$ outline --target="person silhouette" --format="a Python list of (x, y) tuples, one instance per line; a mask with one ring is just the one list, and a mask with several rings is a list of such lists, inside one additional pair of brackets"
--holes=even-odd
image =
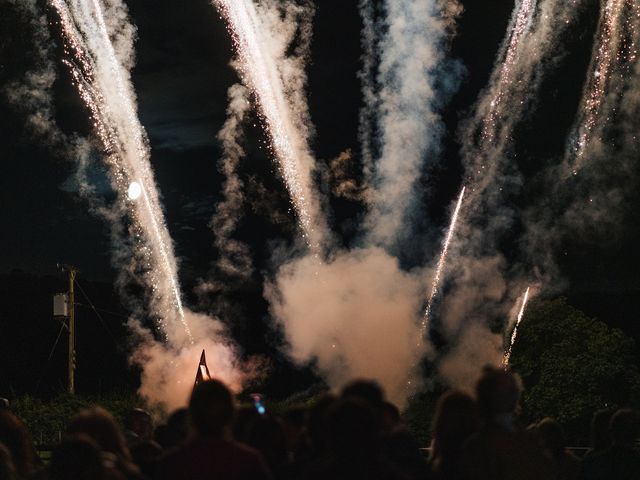
[(231, 436), (231, 427), (236, 411), (234, 400), (230, 390), (220, 381), (213, 379), (204, 381), (195, 386), (189, 404), (188, 410), (193, 431), (189, 438), (168, 452), (160, 461), (156, 478), (160, 480), (193, 480), (214, 478), (228, 480), (262, 480), (271, 479), (271, 475), (261, 455), (253, 448), (234, 441)]

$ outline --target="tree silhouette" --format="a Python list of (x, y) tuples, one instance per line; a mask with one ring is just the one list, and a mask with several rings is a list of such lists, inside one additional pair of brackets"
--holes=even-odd
[(576, 440), (587, 438), (591, 416), (598, 409), (640, 405), (640, 379), (636, 343), (620, 330), (610, 328), (604, 323), (585, 314), (569, 305), (564, 297), (553, 300), (540, 300), (531, 303), (522, 322), (519, 335), (514, 346), (511, 367), (523, 377), (525, 390), (522, 401), (523, 418), (530, 422), (539, 420), (545, 416), (551, 416), (560, 421)]

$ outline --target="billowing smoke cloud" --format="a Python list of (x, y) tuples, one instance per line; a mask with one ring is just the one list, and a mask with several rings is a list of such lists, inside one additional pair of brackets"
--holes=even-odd
[[(377, 128), (379, 132), (380, 154), (375, 164), (370, 212), (366, 224), (369, 242), (386, 247), (397, 247), (396, 242), (407, 233), (408, 212), (414, 205), (414, 188), (425, 161), (434, 162), (438, 157), (440, 139), (443, 134), (443, 124), (439, 111), (444, 101), (457, 86), (459, 78), (459, 69), (445, 64), (448, 38), (453, 26), (453, 17), (462, 10), (457, 2), (387, 0), (385, 4), (385, 16), (380, 29), (384, 33), (378, 44), (380, 59), (376, 80), (379, 86), (378, 100), (371, 93), (371, 80), (364, 82), (365, 98), (364, 116), (368, 118), (370, 110), (377, 109)], [(361, 2), (362, 16), (365, 21), (364, 42), (370, 50), (372, 43), (371, 2)], [(370, 52), (365, 52), (365, 68), (371, 68)], [(371, 154), (370, 143), (364, 144), (365, 157)], [(368, 142), (367, 125), (363, 125), (364, 141)]]
[(467, 323), (453, 350), (443, 357), (439, 365), (440, 373), (448, 382), (451, 387), (473, 392), (472, 388), (477, 382), (485, 365), (498, 365), (501, 361), (504, 354), (502, 336), (491, 333), (482, 322), (472, 321)]
[(129, 324), (137, 346), (130, 360), (142, 368), (140, 394), (152, 402), (162, 404), (168, 411), (186, 405), (195, 382), (196, 372), (201, 353), (205, 349), (207, 362), (211, 375), (223, 381), (235, 392), (239, 392), (247, 380), (256, 378), (256, 370), (251, 363), (240, 363), (234, 345), (229, 341), (223, 326), (219, 321), (210, 317), (185, 310), (186, 318), (196, 341), (192, 344), (185, 335), (177, 331), (170, 343), (158, 341), (149, 330), (142, 327), (138, 322), (131, 320)]
[(338, 387), (347, 381), (359, 377), (375, 378), (382, 384), (393, 401), (403, 404), (416, 385), (415, 368), (426, 351), (426, 346), (421, 339), (419, 314), (424, 298), (425, 285), (423, 271), (407, 272), (402, 270), (395, 259), (378, 247), (338, 253), (330, 262), (321, 262), (314, 256), (307, 256), (283, 265), (273, 283), (267, 286), (265, 294), (271, 305), (273, 315), (283, 325), (288, 343), (288, 352), (294, 360), (302, 364), (316, 360), (318, 369), (324, 374), (332, 386)]

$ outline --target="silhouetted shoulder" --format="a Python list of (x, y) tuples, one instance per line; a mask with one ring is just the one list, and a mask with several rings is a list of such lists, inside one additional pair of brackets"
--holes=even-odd
[(198, 439), (186, 443), (168, 452), (160, 462), (157, 479), (188, 479), (195, 480), (212, 478), (235, 480), (254, 479), (259, 480), (272, 478), (260, 454), (251, 447), (236, 442), (217, 439)]

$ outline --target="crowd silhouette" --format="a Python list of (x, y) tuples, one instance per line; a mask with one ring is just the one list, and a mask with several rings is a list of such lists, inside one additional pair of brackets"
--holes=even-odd
[(54, 448), (47, 464), (41, 460), (25, 425), (4, 402), (0, 407), (0, 480), (187, 480), (229, 479), (238, 480), (280, 480), (361, 479), (384, 480), (418, 479), (433, 480), (566, 480), (640, 479), (640, 454), (636, 448), (640, 431), (640, 413), (631, 409), (595, 412), (592, 425), (592, 448), (581, 458), (568, 451), (563, 430), (557, 421), (548, 417), (524, 429), (519, 423), (516, 412), (522, 388), (517, 376), (504, 369), (486, 367), (477, 385), (474, 396), (455, 390), (446, 392), (439, 400), (432, 423), (432, 442), (427, 454), (403, 425), (399, 410), (385, 399), (384, 392), (377, 383), (365, 380), (352, 381), (337, 394), (325, 393), (309, 407), (295, 407), (278, 416), (246, 406), (238, 407), (230, 390), (219, 380), (206, 380), (195, 387), (187, 408), (176, 410), (160, 425), (155, 426), (150, 414), (140, 409), (131, 410), (120, 427), (111, 413), (99, 407), (82, 410), (70, 419), (65, 435)]

